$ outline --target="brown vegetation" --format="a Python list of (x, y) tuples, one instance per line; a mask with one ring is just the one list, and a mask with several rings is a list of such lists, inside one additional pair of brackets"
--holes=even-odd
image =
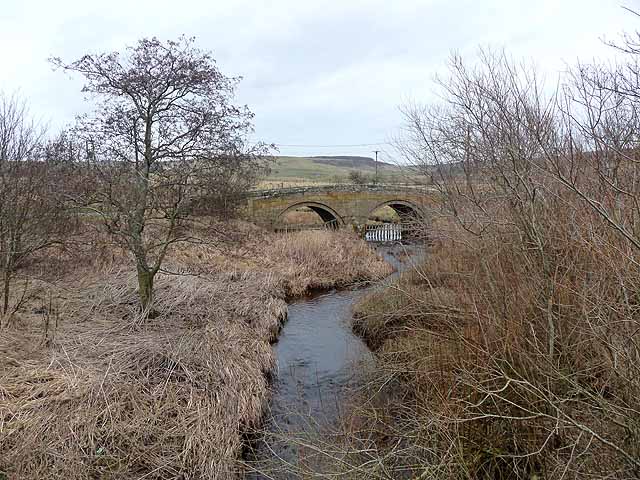
[(242, 447), (242, 432), (259, 424), (268, 396), (268, 378), (273, 374), (274, 360), (270, 346), (286, 314), (285, 295), (301, 295), (310, 289), (373, 279), (386, 275), (389, 267), (361, 241), (343, 232), (303, 232), (282, 236), (267, 234), (249, 226), (254, 240), (235, 246), (231, 253), (203, 244), (170, 250), (167, 260), (168, 273), (159, 273), (156, 298), (157, 318), (146, 321), (137, 306), (136, 275), (123, 251), (99, 239), (42, 259), (31, 267), (52, 276), (30, 284), (28, 298), (9, 326), (0, 331), (0, 472), (10, 478), (233, 478), (237, 472), (236, 461)]
[(371, 247), (363, 241), (358, 240), (356, 234), (351, 232), (326, 230), (322, 231), (305, 231), (285, 235), (283, 241), (272, 243), (266, 250), (266, 263), (273, 270), (280, 270), (286, 279), (285, 287), (289, 296), (298, 296), (314, 289), (325, 289), (380, 279), (390, 274), (392, 269), (388, 264), (372, 253)]
[[(375, 464), (368, 475), (383, 477), (522, 479), (547, 478), (637, 478), (640, 474), (640, 324), (638, 320), (639, 263), (638, 208), (638, 69), (635, 60), (616, 70), (581, 66), (554, 99), (545, 99), (533, 73), (515, 67), (503, 56), (486, 55), (481, 66), (471, 69), (454, 57), (451, 78), (444, 82), (446, 104), (434, 109), (412, 107), (407, 110), (409, 136), (402, 147), (409, 158), (423, 163), (443, 201), (432, 226), (435, 242), (423, 268), (404, 276), (385, 292), (372, 295), (358, 306), (355, 327), (379, 353), (379, 369), (371, 385), (372, 401), (358, 413), (362, 424), (356, 435), (368, 447), (356, 460), (360, 466)], [(625, 47), (635, 57), (640, 52), (635, 42)]]
[(6, 97), (0, 92), (0, 289), (0, 328), (4, 318), (9, 317), (20, 308), (20, 294), (15, 302), (10, 302), (12, 282), (23, 267), (38, 253), (59, 243), (73, 231), (73, 215), (64, 208), (64, 204), (56, 194), (55, 186), (61, 179), (61, 169), (50, 161), (43, 143), (44, 129), (36, 124), (30, 116), (26, 103), (16, 96)]
[[(531, 478), (535, 475), (552, 478), (606, 477), (617, 471), (616, 478), (632, 478), (639, 452), (637, 401), (640, 387), (638, 383), (636, 306), (629, 293), (638, 287), (638, 276), (627, 268), (627, 260), (614, 245), (622, 246), (613, 236), (599, 237), (608, 247), (596, 251), (580, 232), (565, 232), (567, 218), (554, 218), (557, 253), (562, 262), (554, 270), (552, 300), (545, 296), (548, 279), (511, 235), (440, 243), (431, 250), (428, 262), (417, 272), (406, 273), (396, 284), (363, 300), (357, 307), (354, 327), (379, 354), (379, 367), (372, 390), (382, 392), (358, 416), (370, 419), (364, 437), (375, 440), (391, 471), (410, 471), (428, 478)], [(555, 330), (550, 331), (550, 316)]]

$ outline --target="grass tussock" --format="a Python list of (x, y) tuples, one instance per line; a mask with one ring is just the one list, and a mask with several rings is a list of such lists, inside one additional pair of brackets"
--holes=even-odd
[[(375, 278), (385, 271), (380, 260), (372, 251), (340, 233), (316, 232), (284, 237), (262, 234), (264, 255), (255, 255), (255, 245), (238, 246), (234, 252), (223, 252), (208, 245), (194, 245), (172, 252), (167, 265), (173, 273), (161, 274), (156, 281), (156, 319), (143, 321), (138, 314), (135, 276), (121, 253), (104, 244), (101, 249), (93, 245), (72, 252), (76, 261), (83, 260), (56, 282), (30, 282), (28, 299), (7, 328), (0, 329), (0, 471), (9, 478), (33, 479), (46, 478), (234, 478), (239, 475), (237, 460), (243, 446), (242, 433), (258, 426), (269, 399), (269, 380), (275, 366), (271, 345), (286, 315), (285, 294), (303, 294), (308, 288)], [(355, 252), (362, 256), (351, 269), (340, 265)], [(312, 247), (299, 246), (302, 241), (312, 241)]]
[[(135, 280), (132, 274), (108, 275), (109, 285), (104, 285), (99, 278), (67, 291), (70, 308), (63, 304), (56, 308), (58, 326), (48, 343), (36, 324), (30, 329), (24, 324), (10, 334), (0, 336), (3, 368), (0, 410), (3, 419), (1, 468), (12, 478), (42, 478), (46, 475), (63, 478), (135, 478), (147, 474), (152, 478), (222, 478), (233, 475), (235, 459), (241, 446), (241, 427), (257, 424), (268, 399), (267, 378), (275, 364), (266, 334), (281, 319), (267, 309), (258, 317), (249, 290), (258, 289), (264, 294), (265, 285), (256, 281), (231, 282), (227, 288), (220, 278), (207, 280), (162, 278), (158, 285), (160, 316), (151, 324), (140, 324), (135, 313)], [(74, 301), (83, 294), (92, 300), (88, 309), (78, 308)], [(284, 315), (285, 307), (283, 302), (279, 314)]]
[(414, 326), (423, 325), (426, 320), (425, 315), (433, 320), (433, 326), (437, 325), (444, 321), (448, 322), (460, 317), (463, 301), (453, 289), (443, 286), (433, 287), (421, 270), (414, 269), (403, 273), (394, 284), (382, 290), (375, 291), (365, 297), (354, 306), (352, 327), (355, 332), (364, 339), (372, 350), (378, 350), (389, 338), (401, 335)]

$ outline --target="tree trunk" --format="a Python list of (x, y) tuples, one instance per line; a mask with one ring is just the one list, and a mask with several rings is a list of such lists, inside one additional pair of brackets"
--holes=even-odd
[(7, 314), (9, 305), (10, 283), (11, 276), (8, 269), (6, 269), (3, 276), (3, 301), (2, 314), (5, 315)]
[(155, 274), (139, 266), (137, 270), (137, 275), (139, 287), (139, 296), (143, 313), (149, 314), (153, 298), (153, 286)]
[(10, 243), (7, 247), (7, 251), (6, 256), (3, 260), (2, 271), (3, 269), (3, 293), (2, 314), (3, 316), (7, 314), (9, 307), (10, 286), (10, 282), (12, 275), (12, 269), (14, 265), (11, 256), (12, 246)]

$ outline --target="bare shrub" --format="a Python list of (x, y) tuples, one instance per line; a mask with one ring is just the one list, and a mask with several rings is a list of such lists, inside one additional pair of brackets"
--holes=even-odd
[(353, 170), (349, 172), (348, 177), (350, 182), (357, 185), (363, 185), (369, 182), (369, 180), (368, 176), (357, 170)]
[(409, 106), (406, 111), (407, 127), (401, 148), (440, 192), (443, 231), (420, 275), (418, 285), (404, 277), (390, 292), (371, 297), (361, 305), (356, 327), (379, 350), (380, 370), (372, 387), (375, 401), (361, 413), (370, 426), (364, 436), (378, 445), (377, 457), (391, 472), (437, 478), (637, 478), (640, 465), (640, 428), (637, 399), (640, 394), (636, 292), (638, 288), (637, 184), (637, 60), (611, 70), (601, 66), (579, 66), (556, 94), (546, 97), (533, 69), (516, 65), (504, 55), (484, 52), (477, 67), (453, 57), (450, 78), (442, 81), (444, 104), (437, 107)]
[(17, 295), (11, 295), (11, 288), (15, 276), (32, 261), (39, 252), (58, 244), (74, 230), (74, 220), (58, 196), (57, 187), (61, 176), (58, 167), (43, 157), (45, 131), (31, 117), (25, 102), (15, 96), (8, 97), (0, 93), (0, 271), (2, 275), (2, 292), (0, 306), (0, 328), (4, 317), (9, 319), (20, 307), (24, 300), (29, 279), (25, 277), (20, 280), (23, 287)]

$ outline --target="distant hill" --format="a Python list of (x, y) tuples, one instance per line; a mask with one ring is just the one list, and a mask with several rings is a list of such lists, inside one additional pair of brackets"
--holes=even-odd
[[(263, 184), (280, 184), (289, 185), (311, 183), (332, 183), (349, 182), (349, 172), (356, 171), (371, 177), (375, 174), (375, 160), (369, 157), (357, 156), (317, 156), (305, 157), (283, 156), (276, 158), (271, 167), (271, 173), (264, 179)], [(379, 180), (383, 181), (402, 176), (402, 170), (395, 165), (378, 161)]]

